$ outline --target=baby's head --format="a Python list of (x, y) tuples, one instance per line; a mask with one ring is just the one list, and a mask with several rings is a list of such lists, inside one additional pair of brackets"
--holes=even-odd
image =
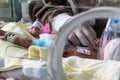
[(33, 23), (33, 24), (31, 28), (30, 33), (31, 35), (37, 38), (39, 38), (39, 34), (41, 34), (41, 31), (42, 25), (38, 19)]
[(115, 38), (117, 39), (114, 39), (110, 41), (109, 41), (104, 50), (104, 59), (107, 60), (116, 60), (120, 61), (120, 38)]

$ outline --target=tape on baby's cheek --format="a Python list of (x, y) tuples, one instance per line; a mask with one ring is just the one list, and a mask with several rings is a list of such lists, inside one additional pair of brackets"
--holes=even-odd
[(14, 33), (9, 32), (5, 34), (5, 39), (10, 42), (14, 43), (14, 42), (17, 37)]

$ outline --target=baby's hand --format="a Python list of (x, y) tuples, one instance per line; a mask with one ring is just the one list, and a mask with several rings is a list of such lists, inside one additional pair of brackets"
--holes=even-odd
[(0, 30), (0, 36), (4, 36), (6, 32), (2, 30)]
[(27, 38), (23, 38), (17, 37), (15, 41), (15, 45), (16, 44), (23, 47), (28, 48), (32, 42), (33, 41)]
[(100, 46), (100, 39), (96, 39), (94, 42), (94, 47), (97, 48)]

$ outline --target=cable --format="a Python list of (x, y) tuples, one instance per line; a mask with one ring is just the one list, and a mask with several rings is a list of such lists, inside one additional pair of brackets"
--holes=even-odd
[[(33, 60), (37, 60), (41, 58), (42, 59), (46, 61), (46, 59), (41, 57), (37, 57), (36, 59), (34, 58), (22, 57), (16, 57), (8, 54), (8, 48), (13, 47), (15, 47), (16, 49), (16, 47), (21, 49), (25, 49), (25, 48), (20, 46), (14, 45), (10, 45), (6, 47), (5, 52), (8, 57), (13, 58), (15, 58), (26, 59)], [(27, 55), (29, 54), (27, 53), (26, 53)]]
[[(63, 6), (53, 5), (46, 3), (46, 1), (45, 0), (41, 0), (44, 5), (48, 7), (56, 7), (63, 8), (61, 7), (71, 8), (71, 6)], [(76, 6), (76, 8), (83, 9), (90, 9), (96, 7), (98, 6), (96, 6)]]

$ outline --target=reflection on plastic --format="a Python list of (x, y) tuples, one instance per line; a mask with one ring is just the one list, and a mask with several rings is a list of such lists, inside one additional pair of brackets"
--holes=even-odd
[(4, 67), (4, 60), (1, 56), (0, 59), (0, 68)]
[(100, 42), (99, 53), (99, 59), (104, 59), (104, 50), (109, 41), (115, 39), (115, 38), (119, 38), (120, 36), (120, 23), (119, 19), (114, 19), (116, 18), (112, 19), (109, 19), (107, 23), (106, 27), (101, 38), (101, 42), (100, 40), (101, 44)]

